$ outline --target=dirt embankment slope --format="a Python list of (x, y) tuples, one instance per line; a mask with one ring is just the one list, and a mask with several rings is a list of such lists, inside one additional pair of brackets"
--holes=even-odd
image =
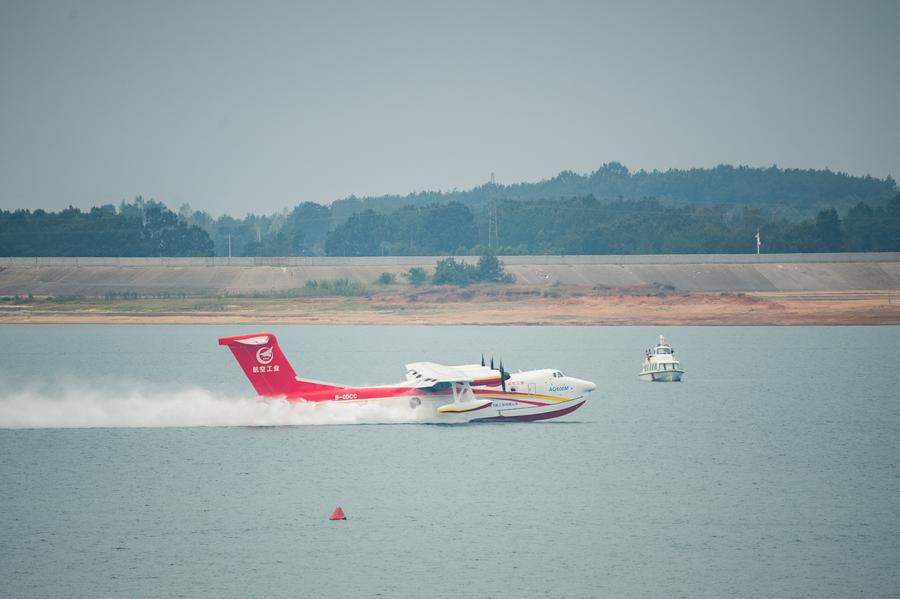
[[(684, 262), (685, 256), (621, 257), (621, 262), (600, 261), (605, 257), (508, 257), (506, 269), (522, 285), (540, 288), (562, 285), (604, 290), (659, 289), (681, 292), (715, 292), (719, 293), (900, 290), (900, 254), (862, 254), (858, 262), (802, 262), (787, 254), (781, 262), (770, 256), (758, 262), (723, 262), (728, 256), (697, 256), (693, 262)], [(215, 262), (210, 265), (194, 265), (185, 260), (162, 265), (149, 259), (119, 259), (115, 262), (65, 264), (54, 260), (44, 264), (0, 263), (0, 296), (28, 295), (97, 296), (127, 293), (141, 295), (179, 294), (211, 296), (279, 292), (302, 288), (311, 280), (321, 281), (343, 279), (365, 285), (372, 284), (384, 271), (401, 278), (413, 262), (433, 271), (434, 260), (360, 259), (349, 258), (344, 261), (336, 259), (308, 259), (310, 263), (298, 264), (288, 260), (284, 265), (222, 265)], [(647, 258), (641, 262), (633, 262), (634, 258)]]
[(489, 293), (469, 289), (465, 292), (400, 293), (366, 297), (332, 297), (289, 299), (145, 299), (54, 303), (41, 301), (0, 307), (0, 323), (204, 323), (237, 324), (416, 324), (446, 325), (467, 324), (522, 325), (855, 325), (900, 324), (900, 292), (714, 294), (710, 293), (660, 293), (648, 295), (593, 293), (583, 295), (549, 296), (539, 292)]
[[(706, 324), (711, 325), (900, 324), (900, 255), (859, 255), (859, 260), (822, 261), (820, 256), (806, 262), (790, 255), (782, 261), (770, 256), (761, 261), (735, 260), (727, 256), (695, 257), (622, 257), (620, 263), (604, 257), (513, 257), (505, 269), (516, 276), (516, 285), (477, 286), (461, 289), (442, 287), (418, 289), (402, 283), (385, 287), (371, 284), (385, 271), (400, 276), (411, 266), (428, 259), (293, 259), (281, 265), (209, 264), (149, 259), (86, 264), (53, 262), (26, 264), (0, 261), (0, 323), (130, 322), (135, 323), (476, 324)], [(350, 297), (308, 297), (290, 290), (303, 289), (308, 280), (326, 281), (343, 278), (367, 286), (362, 294)]]

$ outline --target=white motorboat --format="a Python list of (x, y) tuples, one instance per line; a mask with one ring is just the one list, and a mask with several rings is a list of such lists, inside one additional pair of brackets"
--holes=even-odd
[(643, 380), (663, 382), (676, 382), (681, 381), (684, 372), (675, 356), (675, 351), (661, 335), (657, 344), (654, 348), (646, 350), (639, 378)]

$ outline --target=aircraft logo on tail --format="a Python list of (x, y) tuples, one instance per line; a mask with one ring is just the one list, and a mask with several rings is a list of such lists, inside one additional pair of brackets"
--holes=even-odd
[(256, 358), (259, 363), (265, 365), (270, 363), (273, 359), (273, 347), (261, 347), (256, 353)]

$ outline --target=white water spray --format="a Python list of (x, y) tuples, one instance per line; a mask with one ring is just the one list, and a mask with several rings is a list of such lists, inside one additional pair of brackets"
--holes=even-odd
[(436, 421), (434, 410), (424, 405), (413, 408), (405, 400), (389, 404), (379, 403), (313, 403), (264, 400), (254, 396), (224, 396), (202, 388), (186, 387), (167, 389), (151, 388), (145, 383), (87, 385), (83, 383), (68, 383), (0, 392), (0, 428), (89, 428), (312, 425), (337, 424), (423, 423)]

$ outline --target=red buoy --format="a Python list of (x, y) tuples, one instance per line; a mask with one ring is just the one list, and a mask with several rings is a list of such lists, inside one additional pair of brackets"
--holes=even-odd
[(330, 516), (330, 520), (334, 521), (335, 520), (345, 520), (347, 519), (341, 507), (337, 507)]

